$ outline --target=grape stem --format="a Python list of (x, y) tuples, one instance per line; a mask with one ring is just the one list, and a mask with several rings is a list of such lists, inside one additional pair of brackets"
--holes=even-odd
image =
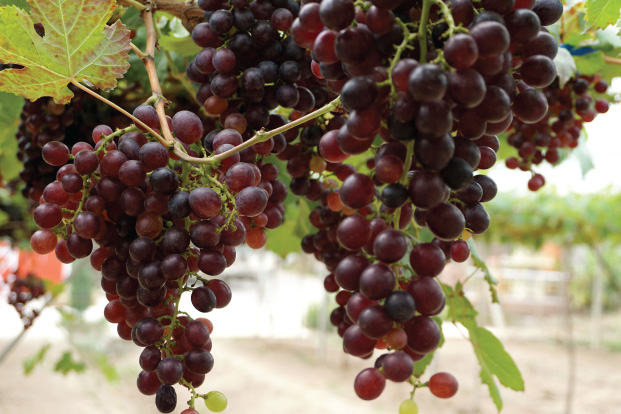
[(387, 68), (388, 78), (386, 81), (378, 83), (378, 87), (386, 85), (391, 85), (391, 94), (393, 95), (393, 99), (397, 99), (397, 92), (395, 87), (392, 81), (392, 75), (395, 65), (401, 60), (401, 56), (403, 52), (406, 48), (411, 47), (409, 43), (413, 41), (419, 35), (416, 33), (411, 33), (407, 25), (400, 20), (397, 16), (394, 21), (403, 28), (403, 40), (396, 50), (393, 58), (390, 63), (388, 70)]
[(141, 59), (147, 56), (144, 52), (143, 52), (132, 42), (130, 42), (130, 46), (132, 50)]
[[(173, 332), (176, 326), (177, 321), (177, 317), (179, 310), (180, 300), (184, 291), (183, 286), (184, 281), (185, 277), (181, 277), (178, 281), (178, 293), (175, 299), (174, 304), (174, 310), (169, 327), (168, 334), (163, 342), (168, 345), (172, 338)], [(166, 352), (167, 356), (171, 356), (172, 352), (168, 346), (166, 346)]]
[(447, 4), (440, 0), (432, 0), (440, 9), (442, 13), (444, 20), (449, 27), (447, 34), (447, 38), (453, 36), (456, 29), (455, 22), (449, 7), (448, 8)]
[(422, 12), (421, 17), (418, 33), (419, 46), (420, 50), (420, 57), (419, 59), (421, 63), (425, 63), (427, 55), (427, 24), (432, 3), (439, 3), (434, 0), (423, 0)]
[(262, 129), (256, 133), (253, 137), (239, 145), (225, 152), (206, 158), (210, 163), (218, 163), (224, 159), (241, 151), (246, 148), (250, 147), (255, 144), (266, 141), (272, 137), (285, 132), (308, 121), (312, 120), (337, 108), (340, 103), (340, 96), (339, 96), (321, 108), (302, 117), (296, 120), (274, 129), (270, 131), (266, 131)]
[(192, 384), (192, 383), (182, 378), (180, 381), (180, 383), (188, 388), (191, 394), (191, 400), (187, 401), (189, 408), (194, 409), (195, 407), (195, 401), (198, 395), (195, 388)]

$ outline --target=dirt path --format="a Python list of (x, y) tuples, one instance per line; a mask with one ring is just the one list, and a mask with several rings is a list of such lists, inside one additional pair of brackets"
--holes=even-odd
[[(221, 390), (228, 396), (230, 403), (226, 412), (232, 414), (349, 414), (397, 413), (398, 404), (409, 392), (407, 385), (390, 383), (381, 397), (373, 402), (362, 402), (354, 396), (352, 385), (355, 374), (372, 363), (342, 356), (336, 341), (331, 342), (325, 359), (317, 359), (315, 342), (219, 339), (215, 337), (214, 354), (217, 364), (201, 389), (206, 392), (213, 389)], [(30, 413), (97, 414), (145, 414), (156, 413), (152, 398), (143, 396), (135, 390), (135, 376), (138, 371), (137, 356), (140, 352), (132, 345), (120, 346), (113, 361), (123, 376), (119, 383), (107, 383), (95, 369), (81, 375), (71, 374), (65, 377), (52, 371), (54, 358), (50, 358), (29, 377), (24, 377), (21, 365), (22, 360), (35, 353), (42, 342), (38, 340), (20, 345), (0, 368), (0, 414)], [(503, 390), (506, 414), (563, 414), (567, 371), (566, 356), (562, 349), (554, 346), (509, 342), (505, 345), (521, 367), (527, 386), (526, 394)], [(468, 343), (464, 339), (452, 338), (441, 352), (432, 372), (447, 370), (455, 374), (460, 382), (460, 391), (452, 400), (438, 401), (425, 390), (419, 390), (418, 399), (422, 413), (463, 414), (493, 414), (495, 410), (485, 388), (479, 385), (474, 357)], [(621, 394), (617, 391), (621, 379), (621, 354), (579, 350), (578, 355), (578, 382), (575, 399), (574, 414), (621, 414)], [(55, 344), (51, 351), (58, 353), (68, 347), (62, 344)], [(180, 395), (177, 413), (181, 411), (181, 402), (187, 398)], [(206, 407), (199, 407), (200, 413), (207, 413)]]

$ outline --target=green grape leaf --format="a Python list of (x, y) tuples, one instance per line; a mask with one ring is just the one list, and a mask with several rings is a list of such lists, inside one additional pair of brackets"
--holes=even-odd
[(308, 219), (311, 210), (308, 202), (304, 198), (299, 198), (297, 203), (291, 203), (287, 204), (284, 223), (277, 228), (269, 231), (266, 244), (266, 248), (284, 258), (291, 253), (299, 252), (301, 239), (305, 235), (311, 232), (311, 226)]
[(488, 388), (490, 396), (499, 413), (502, 411), (503, 405), (503, 401), (497, 384), (495, 380), (491, 374), (488, 370), (481, 369), (480, 374), (480, 378), (482, 383), (488, 385)]
[(587, 0), (585, 4), (586, 13), (585, 17), (590, 27), (599, 28), (605, 28), (609, 25), (614, 24), (619, 20), (619, 13), (621, 9), (621, 0)]
[(499, 339), (491, 332), (483, 327), (477, 326), (475, 322), (470, 322), (463, 325), (468, 329), (470, 338), (476, 355), (481, 367), (482, 371), (488, 371), (489, 374), (497, 377), (500, 383), (505, 386), (516, 391), (524, 391), (525, 387), (523, 378), (515, 362), (507, 352)]
[(42, 363), (48, 351), (52, 344), (47, 344), (40, 348), (40, 350), (36, 354), (24, 360), (22, 363), (24, 370), (24, 375), (29, 375), (37, 365)]
[(524, 391), (524, 382), (519, 369), (498, 338), (485, 328), (478, 326), (476, 319), (477, 312), (465, 296), (460, 283), (454, 288), (448, 285), (441, 284), (446, 297), (446, 303), (449, 310), (449, 318), (455, 323), (459, 322), (468, 330), (469, 338), (481, 369), (480, 376), (482, 383), (488, 385), (490, 395), (499, 412), (501, 411), (503, 405), (500, 393), (496, 383), (496, 379), (504, 386), (517, 391)]
[(571, 54), (567, 49), (563, 48), (559, 48), (557, 55), (554, 60), (555, 65), (556, 67), (557, 75), (559, 79), (560, 87), (563, 88), (567, 82), (575, 76), (577, 69), (576, 64)]
[(13, 5), (25, 10), (30, 10), (30, 5), (28, 4), (26, 0), (0, 0), (0, 6), (9, 6)]
[(158, 40), (159, 44), (163, 47), (163, 49), (171, 51), (185, 57), (194, 57), (197, 53), (201, 51), (202, 49), (196, 45), (193, 41), (191, 37), (179, 37), (168, 35), (162, 35)]
[(600, 50), (595, 52), (583, 55), (574, 57), (575, 62), (577, 68), (580, 73), (589, 74), (593, 74), (601, 72), (606, 66), (604, 55)]
[[(127, 71), (130, 45), (130, 33), (120, 21), (116, 21), (112, 26), (105, 26), (115, 7), (115, 0), (82, 0), (77, 4), (68, 0), (28, 0), (32, 8), (30, 14), (14, 6), (0, 7), (0, 62), (25, 66), (20, 69), (6, 69), (0, 72), (0, 90), (20, 95), (32, 100), (45, 96), (51, 96), (58, 103), (67, 104), (73, 95), (67, 86), (72, 81), (83, 82), (101, 89), (111, 89), (115, 87), (118, 79)], [(33, 25), (38, 22), (42, 23), (45, 29), (45, 37), (40, 37), (35, 31)]]
[(70, 351), (65, 351), (62, 356), (57, 362), (55, 366), (54, 371), (59, 372), (65, 375), (72, 371), (79, 373), (85, 371), (86, 367), (85, 363), (78, 361), (73, 360)]

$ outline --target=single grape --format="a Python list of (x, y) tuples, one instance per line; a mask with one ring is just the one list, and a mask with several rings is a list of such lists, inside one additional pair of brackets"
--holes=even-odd
[(212, 391), (206, 394), (205, 402), (206, 408), (213, 412), (221, 412), (225, 410), (227, 406), (228, 402), (226, 396), (222, 393), (218, 391)]
[(419, 408), (417, 403), (413, 400), (405, 400), (400, 404), (399, 409), (399, 414), (418, 414), (419, 412)]
[(444, 372), (440, 372), (442, 373), (437, 373), (432, 376), (429, 381), (429, 388), (431, 393), (437, 397), (442, 398), (449, 398), (453, 396), (457, 393), (458, 387), (458, 383), (456, 379), (452, 374)]
[(367, 368), (358, 374), (354, 382), (354, 389), (359, 398), (366, 400), (372, 400), (378, 397), (384, 389), (385, 385), (385, 377), (375, 368)]

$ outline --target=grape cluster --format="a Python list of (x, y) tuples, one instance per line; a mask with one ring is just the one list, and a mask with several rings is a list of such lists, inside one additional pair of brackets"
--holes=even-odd
[[(32, 102), (26, 101), (22, 109), (20, 116), (21, 121), (16, 132), (16, 137), (18, 141), (18, 150), (17, 157), (24, 164), (19, 174), (20, 181), (25, 184), (20, 188), (23, 196), (35, 203), (39, 200), (45, 187), (55, 179), (58, 168), (43, 161), (42, 156), (42, 147), (50, 141), (63, 142), (70, 147), (80, 142), (93, 142), (87, 139), (91, 129), (97, 125), (99, 116), (105, 116), (110, 113), (110, 108), (84, 93), (71, 84), (69, 87), (75, 95), (70, 104), (62, 105), (54, 103), (52, 98), (44, 97)], [(113, 121), (112, 126), (120, 126), (129, 124), (121, 118), (116, 120), (112, 115), (106, 118)]]
[[(563, 11), (559, 1), (543, 1), (534, 5), (510, 0), (477, 2), (454, 0), (444, 3), (424, 1), (376, 0), (360, 4), (347, 0), (325, 0), (303, 4), (290, 32), (299, 46), (310, 49), (312, 74), (328, 93), (340, 94), (341, 108), (289, 132), (288, 146), (278, 157), (287, 161), (292, 193), (320, 203), (310, 214), (310, 222), (318, 231), (303, 238), (302, 249), (324, 263), (330, 274), (324, 279), (325, 290), (336, 293), (337, 307), (329, 317), (343, 339), (345, 353), (369, 359), (375, 349), (390, 349), (376, 359), (374, 367), (363, 370), (353, 382), (357, 396), (368, 401), (381, 395), (386, 381), (419, 383), (412, 375), (414, 363), (436, 349), (441, 338), (440, 328), (433, 317), (441, 312), (446, 302), (442, 288), (436, 279), (448, 261), (465, 262), (471, 253), (464, 237), (485, 232), (491, 221), (482, 203), (492, 200), (497, 192), (496, 184), (487, 176), (474, 173), (494, 166), (499, 145), (497, 135), (508, 129), (514, 119), (528, 126), (545, 118), (549, 106), (545, 95), (540, 89), (551, 84), (557, 75), (553, 61), (558, 49), (557, 41), (541, 26), (553, 24)], [(345, 163), (352, 155), (372, 153), (362, 170)], [(418, 235), (421, 227), (427, 227), (436, 238), (426, 243)], [(426, 32), (412, 33), (420, 19), (431, 21)], [(441, 375), (441, 382), (455, 383), (446, 389), (457, 391), (456, 380)], [(434, 395), (449, 396), (447, 391)]]
[[(159, 412), (173, 412), (177, 401), (174, 384), (180, 383), (192, 390), (193, 400), (185, 414), (194, 414), (193, 398), (202, 397), (213, 412), (226, 408), (225, 396), (215, 392), (199, 395), (194, 390), (213, 367), (209, 319), (193, 320), (178, 309), (180, 294), (190, 290), (193, 306), (202, 313), (228, 305), (232, 293), (223, 281), (200, 275), (218, 276), (235, 261), (236, 247), (244, 243), (255, 249), (266, 245), (266, 231), (282, 225), (287, 186), (278, 179), (279, 169), (266, 158), (273, 153), (285, 163), (292, 193), (318, 203), (309, 216), (317, 232), (303, 237), (302, 249), (324, 263), (330, 273), (323, 282), (327, 292), (334, 292), (339, 306), (329, 317), (343, 339), (344, 351), (356, 357), (371, 358), (375, 349), (389, 350), (355, 378), (354, 390), (361, 399), (370, 400), (380, 396), (387, 380), (429, 387), (432, 394), (445, 399), (457, 392), (457, 380), (448, 373), (436, 373), (426, 385), (413, 376), (414, 363), (437, 348), (442, 334), (436, 317), (445, 307), (445, 295), (437, 278), (449, 260), (463, 262), (471, 255), (466, 238), (486, 231), (491, 220), (483, 204), (496, 197), (496, 183), (478, 172), (495, 165), (500, 135), (516, 121), (528, 126), (545, 119), (549, 101), (540, 89), (549, 86), (557, 76), (553, 60), (559, 46), (544, 27), (559, 19), (563, 9), (559, 0), (447, 0), (326, 0), (299, 3), (293, 0), (198, 0), (206, 19), (192, 30), (192, 39), (202, 49), (186, 69), (187, 78), (199, 86), (195, 96), (212, 118), (204, 121), (191, 111), (180, 110), (166, 121), (180, 147), (191, 157), (227, 157), (210, 167), (180, 160), (142, 127), (161, 128), (157, 110), (145, 103), (132, 112), (141, 123), (116, 131), (102, 124), (92, 130), (93, 146), (81, 142), (70, 148), (54, 139), (42, 146), (41, 156), (49, 165), (60, 168), (41, 194), (33, 219), (40, 228), (31, 239), (31, 247), (40, 254), (53, 251), (65, 264), (90, 255), (91, 265), (102, 273), (102, 286), (109, 300), (104, 313), (107, 320), (117, 324), (119, 336), (143, 347), (138, 387), (143, 394), (154, 395)], [(403, 413), (416, 412), (415, 402), (406, 400)], [(424, 226), (435, 236), (425, 242), (420, 231)], [(356, 154), (367, 164), (346, 164)]]
[[(108, 125), (99, 125), (92, 130), (93, 147), (85, 142), (78, 143), (70, 150), (63, 142), (53, 141), (42, 146), (42, 157), (50, 166), (59, 167), (55, 180), (46, 186), (33, 215), (35, 223), (40, 227), (31, 237), (31, 247), (40, 255), (54, 250), (60, 262), (67, 263), (90, 256), (91, 266), (102, 273), (101, 285), (109, 301), (104, 310), (105, 319), (116, 324), (119, 336), (144, 348), (139, 360), (142, 370), (137, 379), (138, 389), (145, 395), (156, 395), (156, 406), (162, 412), (171, 412), (176, 407), (176, 392), (173, 385), (179, 383), (193, 390), (202, 383), (214, 364), (210, 334), (214, 326), (205, 317), (193, 320), (178, 308), (181, 293), (190, 292), (193, 306), (202, 313), (225, 307), (231, 301), (231, 289), (221, 279), (208, 279), (200, 275), (217, 276), (235, 262), (236, 247), (245, 242), (256, 249), (265, 245), (265, 229), (277, 228), (283, 222), (286, 187), (278, 178), (278, 168), (272, 164), (253, 159), (245, 163), (237, 153), (211, 169), (174, 161), (176, 156), (136, 125), (114, 132)], [(166, 120), (178, 140), (190, 155), (196, 156), (205, 150), (200, 146), (204, 133), (202, 120), (193, 112), (181, 111)], [(243, 138), (237, 130), (225, 129), (214, 134), (212, 145), (215, 151), (241, 144)], [(135, 109), (133, 115), (146, 125), (154, 129), (159, 127), (159, 119), (153, 106), (143, 105)], [(226, 406), (225, 397), (218, 392), (201, 395), (209, 409), (220, 411)]]
[(561, 88), (558, 78), (550, 85), (543, 90), (549, 105), (549, 110), (546, 117), (534, 124), (525, 124), (516, 119), (508, 133), (508, 143), (518, 151), (518, 157), (509, 157), (506, 161), (506, 166), (511, 169), (519, 169), (523, 171), (531, 171), (532, 176), (528, 182), (528, 188), (532, 191), (536, 191), (545, 184), (544, 176), (533, 171), (533, 166), (538, 165), (545, 161), (553, 165), (558, 163), (561, 157), (559, 151), (572, 149), (578, 146), (583, 124), (593, 121), (597, 114), (606, 113), (609, 109), (609, 101), (604, 98), (593, 98), (593, 92), (604, 95), (608, 88), (608, 83), (597, 76), (588, 76), (582, 75), (571, 79)]
[(8, 297), (8, 303), (15, 308), (19, 315), (25, 329), (29, 328), (32, 324), (34, 320), (39, 314), (41, 308), (41, 304), (37, 302), (37, 299), (44, 297), (46, 293), (45, 287), (43, 281), (34, 274), (29, 273), (25, 278), (16, 277), (14, 274), (9, 276), (8, 284), (11, 288)]

